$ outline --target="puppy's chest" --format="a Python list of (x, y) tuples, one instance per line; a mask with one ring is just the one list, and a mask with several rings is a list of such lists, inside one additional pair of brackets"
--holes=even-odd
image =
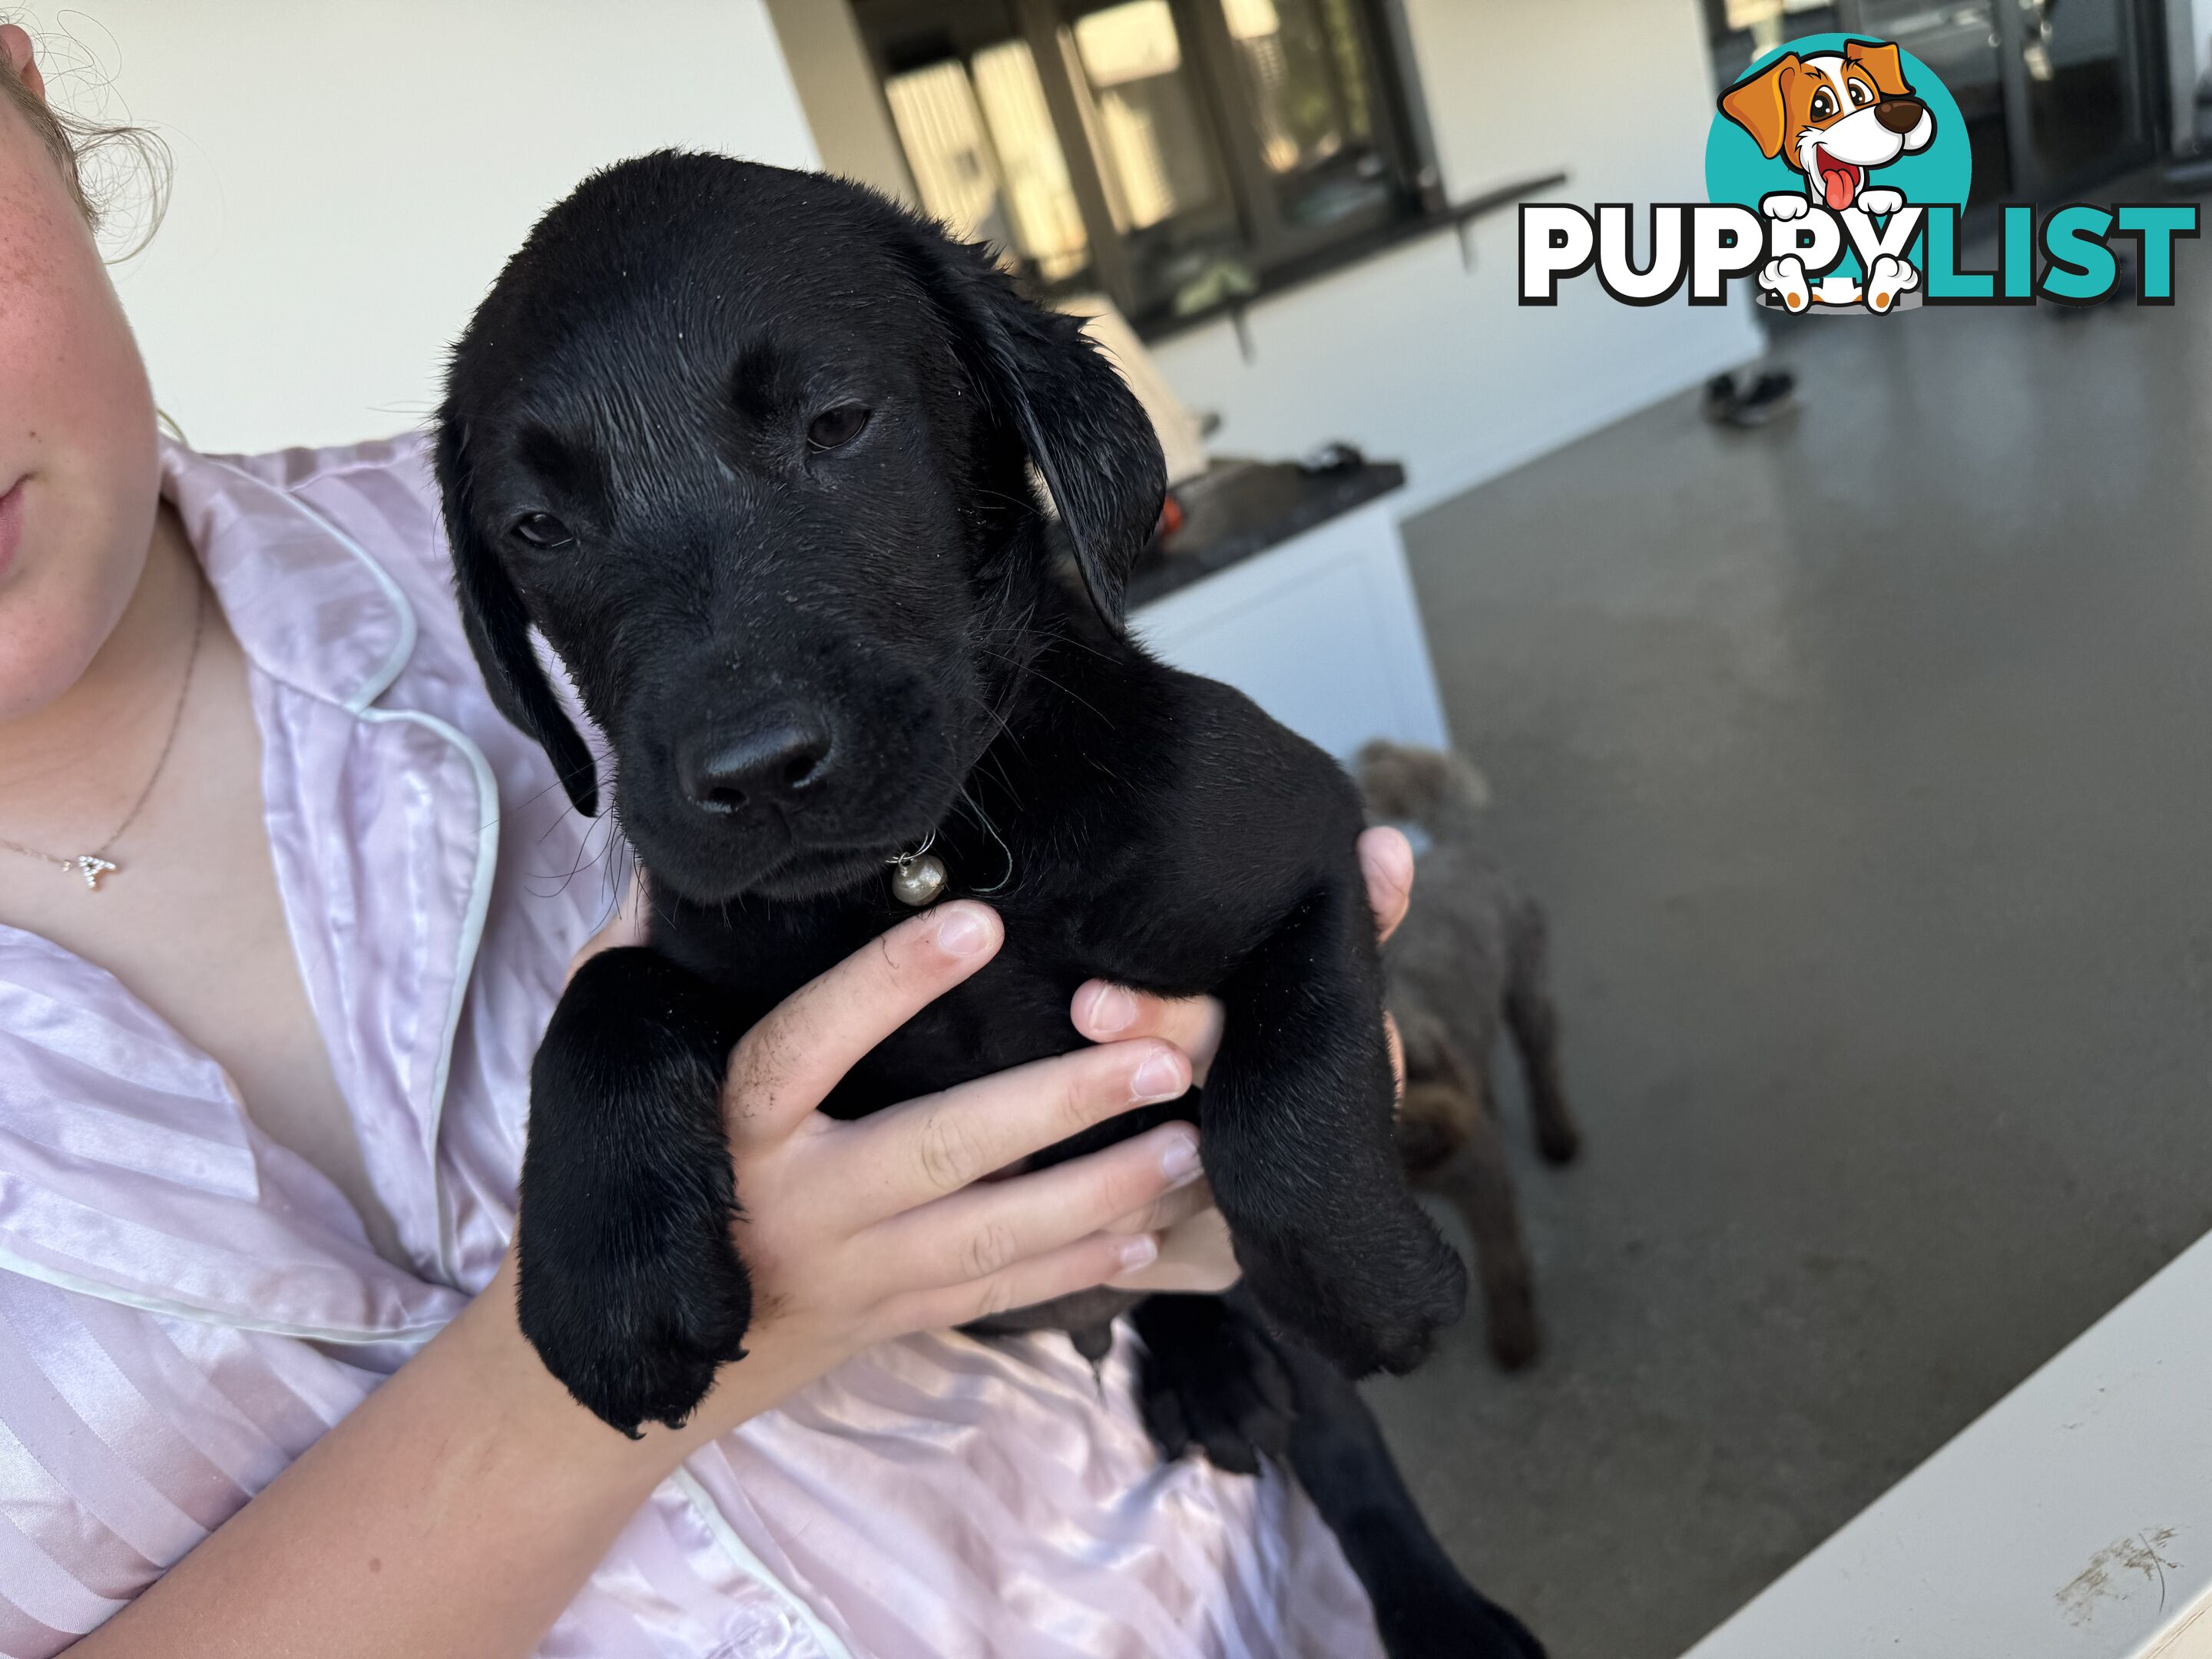
[(1135, 916), (1128, 908), (1066, 891), (1048, 896), (1016, 893), (990, 899), (1005, 923), (1006, 940), (990, 964), (923, 1010), (867, 1056), (824, 1106), (836, 1115), (853, 1115), (1085, 1046), (1073, 1023), (1073, 997), (1085, 981), (1099, 976), (1146, 990), (1184, 995), (1210, 989), (1220, 975), (1219, 965), (1202, 959), (1217, 954), (1188, 949), (1204, 923), (1194, 921), (1184, 930), (1173, 961), (1152, 960), (1153, 953), (1131, 945)]
[[(863, 1059), (823, 1103), (831, 1115), (848, 1118), (1085, 1045), (1073, 1022), (1073, 994), (1087, 980), (1097, 976), (1168, 995), (1197, 994), (1213, 988), (1235, 962), (1234, 942), (1217, 938), (1218, 917), (1160, 915), (1163, 905), (1119, 881), (1097, 886), (1060, 872), (1042, 872), (1002, 893), (975, 895), (1000, 913), (1006, 939), (992, 962), (922, 1010)], [(872, 892), (832, 901), (734, 915), (728, 924), (695, 915), (685, 926), (655, 932), (654, 945), (731, 993), (752, 1019), (908, 915)], [(956, 878), (952, 896), (968, 896)]]

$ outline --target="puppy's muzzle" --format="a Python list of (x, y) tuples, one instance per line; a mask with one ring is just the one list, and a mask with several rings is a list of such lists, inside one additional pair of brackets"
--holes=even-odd
[(726, 732), (689, 738), (678, 753), (679, 776), (687, 796), (706, 812), (727, 815), (746, 808), (789, 808), (821, 787), (831, 769), (832, 738), (826, 721), (812, 709), (787, 706), (763, 711), (734, 735)]
[(1926, 106), (1919, 100), (1906, 95), (1881, 100), (1875, 106), (1876, 119), (1890, 132), (1904, 136), (1911, 132), (1927, 113)]

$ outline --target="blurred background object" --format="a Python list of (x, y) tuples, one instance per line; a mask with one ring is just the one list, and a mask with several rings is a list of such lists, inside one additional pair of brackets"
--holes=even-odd
[(1374, 739), (1361, 748), (1354, 765), (1370, 820), (1403, 827), (1417, 846), (1416, 882), (1409, 910), (1384, 950), (1390, 1010), (1400, 1032), (1405, 1079), (1396, 1139), (1408, 1173), (1455, 1210), (1473, 1245), (1491, 1353), (1508, 1370), (1530, 1364), (1540, 1346), (1535, 1290), (1521, 1227), (1497, 1092), (1506, 1038), (1518, 1063), (1535, 1145), (1546, 1162), (1562, 1165), (1576, 1158), (1582, 1140), (1562, 1081), (1559, 1020), (1551, 989), (1547, 924), (1541, 906), (1485, 846), (1480, 819), (1489, 801), (1487, 783), (1462, 755)]

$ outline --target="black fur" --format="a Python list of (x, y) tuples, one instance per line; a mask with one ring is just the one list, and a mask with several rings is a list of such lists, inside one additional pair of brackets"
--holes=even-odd
[(1336, 1537), (1372, 1601), (1385, 1648), (1393, 1659), (1545, 1659), (1542, 1646), (1517, 1619), (1468, 1584), (1433, 1535), (1400, 1476), (1376, 1420), (1358, 1394), (1332, 1365), (1283, 1333), (1267, 1330), (1243, 1286), (1223, 1297), (1162, 1295), (1146, 1298), (1132, 1316), (1149, 1353), (1139, 1401), (1149, 1431), (1170, 1456), (1196, 1443), (1217, 1467), (1255, 1472), (1262, 1455), (1286, 1460)]
[[(618, 1426), (681, 1419), (741, 1343), (750, 1306), (715, 1097), (722, 1055), (768, 1008), (908, 914), (889, 893), (886, 861), (933, 832), (957, 892), (982, 896), (1006, 922), (1000, 956), (866, 1056), (826, 1107), (849, 1116), (1075, 1047), (1069, 999), (1093, 975), (1170, 995), (1214, 993), (1227, 1007), (1226, 1033), (1206, 1091), (1054, 1149), (1064, 1158), (1176, 1113), (1201, 1118), (1206, 1166), (1251, 1291), (1267, 1314), (1350, 1375), (1411, 1367), (1464, 1302), (1464, 1269), (1409, 1194), (1395, 1159), (1377, 954), (1355, 850), (1362, 805), (1341, 769), (1228, 688), (1165, 668), (1123, 635), (1121, 595), (1162, 500), (1161, 455), (1141, 409), (1073, 320), (1022, 301), (988, 258), (857, 185), (708, 156), (660, 154), (600, 173), (546, 216), (502, 275), (454, 352), (436, 459), (469, 635), (504, 710), (544, 744), (580, 811), (596, 806), (599, 780), (531, 652), (533, 623), (559, 652), (617, 757), (613, 805), (650, 878), (650, 948), (597, 958), (564, 996), (535, 1070), (521, 1219), (522, 1328), (579, 1400)], [(1063, 538), (1030, 490), (1033, 462), (1058, 505)]]

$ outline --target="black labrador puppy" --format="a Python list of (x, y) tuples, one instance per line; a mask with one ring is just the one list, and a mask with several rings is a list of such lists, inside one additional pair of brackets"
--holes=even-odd
[[(550, 212), (503, 272), (454, 351), (435, 452), (465, 624), (501, 709), (544, 745), (580, 811), (599, 808), (594, 763), (538, 667), (529, 630), (543, 630), (612, 747), (614, 809), (648, 877), (649, 945), (595, 957), (562, 998), (535, 1063), (520, 1231), (521, 1328), (574, 1396), (616, 1427), (682, 1420), (741, 1346), (751, 1310), (718, 1096), (731, 1047), (775, 1003), (942, 893), (984, 896), (1006, 923), (999, 957), (876, 1048), (826, 1105), (849, 1117), (1077, 1046), (1066, 1010), (1087, 977), (1224, 1002), (1226, 1030), (1205, 1091), (1054, 1149), (1063, 1158), (1174, 1115), (1201, 1117), (1206, 1167), (1254, 1303), (1291, 1340), (1219, 1298), (1157, 1298), (1147, 1407), (1171, 1455), (1195, 1437), (1231, 1462), (1278, 1444), (1300, 1463), (1296, 1413), (1313, 1403), (1304, 1459), (1341, 1489), (1334, 1521), (1407, 1613), (1455, 1652), (1533, 1653), (1523, 1632), (1461, 1583), (1425, 1533), (1345, 1376), (1411, 1368), (1464, 1302), (1463, 1267), (1409, 1194), (1395, 1155), (1377, 952), (1354, 848), (1362, 805), (1341, 769), (1228, 688), (1160, 665), (1122, 632), (1122, 586), (1162, 505), (1163, 459), (1142, 409), (1072, 320), (1023, 301), (987, 257), (858, 185), (719, 157), (664, 153), (605, 170)], [(1030, 482), (1033, 464), (1059, 509), (1054, 525)], [(1093, 1300), (1067, 1323), (1111, 1316)]]

